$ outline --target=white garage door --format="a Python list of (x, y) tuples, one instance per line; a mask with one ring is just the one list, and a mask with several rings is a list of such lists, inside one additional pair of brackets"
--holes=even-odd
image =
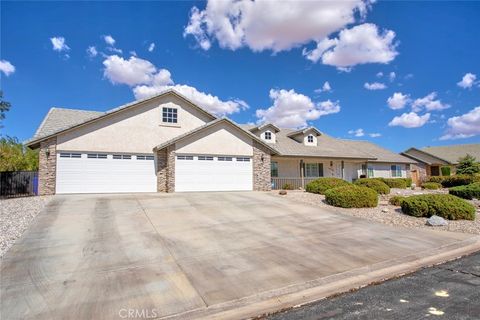
[(88, 153), (62, 153), (57, 153), (57, 162), (56, 193), (62, 194), (69, 193), (110, 193), (133, 192), (156, 192), (156, 184), (155, 163), (153, 155), (110, 154)]
[(253, 186), (253, 178), (252, 159), (248, 157), (216, 156), (198, 155), (177, 155), (175, 166), (175, 191), (179, 192), (192, 191), (235, 191), (252, 190)]

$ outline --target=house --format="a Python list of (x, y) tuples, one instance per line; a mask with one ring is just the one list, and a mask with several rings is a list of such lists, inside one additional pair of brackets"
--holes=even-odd
[(271, 124), (254, 125), (239, 125), (228, 119), (216, 117), (174, 90), (168, 90), (152, 97), (133, 102), (105, 112), (52, 108), (40, 125), (33, 138), (26, 142), (27, 146), (40, 149), (39, 158), (39, 194), (141, 192), (269, 190), (289, 183), (299, 188), (310, 180), (322, 176), (338, 177), (351, 181), (362, 176), (377, 177), (407, 177), (412, 160), (389, 151), (369, 142), (334, 139), (313, 127), (298, 130), (284, 129)]
[(427, 147), (419, 149), (413, 147), (401, 153), (403, 155), (412, 159), (418, 162), (411, 169), (417, 171), (421, 180), (425, 180), (430, 176), (438, 176), (442, 175), (441, 167), (450, 167), (452, 173), (454, 172), (457, 165), (458, 165), (459, 159), (464, 157), (468, 154), (474, 157), (480, 162), (480, 144), (464, 144), (462, 145), (441, 146), (433, 147)]

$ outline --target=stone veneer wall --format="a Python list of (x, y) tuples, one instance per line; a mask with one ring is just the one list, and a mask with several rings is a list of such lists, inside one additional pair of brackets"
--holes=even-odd
[[(54, 137), (43, 141), (40, 143), (39, 158), (39, 174), (38, 172), (39, 179), (39, 183), (38, 187), (39, 195), (51, 195), (55, 194), (56, 180), (56, 149), (57, 141), (56, 137)], [(47, 158), (47, 150), (49, 154)]]
[(156, 151), (157, 159), (157, 192), (175, 192), (175, 147), (170, 145), (169, 147)]
[[(256, 141), (254, 141), (253, 144), (253, 191), (271, 191), (271, 156), (269, 151), (267, 148)], [(263, 155), (263, 161), (261, 160)]]

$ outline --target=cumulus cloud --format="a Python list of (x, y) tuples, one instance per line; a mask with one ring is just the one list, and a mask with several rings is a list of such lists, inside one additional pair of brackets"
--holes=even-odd
[(436, 92), (432, 92), (426, 96), (425, 97), (416, 99), (412, 104), (412, 111), (417, 112), (421, 111), (424, 107), (427, 111), (435, 111), (442, 110), (450, 108), (450, 106), (451, 105), (442, 103), (439, 99), (436, 99), (437, 95), (437, 93)]
[(396, 116), (390, 121), (389, 126), (401, 126), (407, 128), (417, 128), (423, 126), (428, 121), (430, 117), (430, 113), (427, 113), (420, 117), (417, 113), (413, 112), (409, 112), (411, 113), (404, 113), (400, 116)]
[(462, 80), (457, 83), (457, 85), (465, 89), (470, 88), (473, 86), (476, 81), (476, 75), (471, 73), (467, 73), (463, 76)]
[(379, 63), (386, 64), (392, 61), (397, 55), (395, 37), (395, 32), (388, 30), (380, 32), (375, 24), (365, 23), (354, 27), (350, 29), (345, 29), (340, 32), (338, 37), (330, 39), (326, 38), (318, 42), (316, 48), (310, 51), (304, 50), (303, 53), (306, 58), (314, 62), (320, 61), (324, 64), (334, 66), (341, 69), (347, 69), (359, 64), (374, 63)]
[(276, 1), (224, 0), (220, 1), (208, 0), (205, 10), (200, 10), (196, 7), (192, 8), (188, 25), (184, 28), (184, 37), (193, 36), (199, 46), (204, 50), (210, 49), (212, 42), (217, 41), (220, 47), (232, 50), (247, 47), (254, 51), (271, 50), (275, 52), (286, 50), (314, 41), (325, 38), (332, 33), (342, 29), (347, 25), (355, 22), (355, 17), (358, 13), (364, 17), (369, 8), (371, 0), (333, 1)]
[(394, 81), (396, 77), (396, 73), (394, 72), (390, 72), (389, 74), (389, 78), (390, 82), (393, 82)]
[(380, 133), (369, 133), (368, 135), (372, 138), (376, 138), (382, 136)]
[(314, 91), (315, 93), (330, 92), (332, 90), (331, 86), (327, 80), (323, 85), (322, 88), (315, 89)]
[(377, 82), (370, 83), (366, 82), (364, 85), (364, 88), (368, 90), (382, 90), (387, 88), (387, 86), (385, 84)]
[(7, 76), (14, 73), (15, 71), (15, 66), (10, 63), (9, 61), (5, 60), (0, 60), (0, 72), (2, 72)]
[(110, 46), (114, 46), (116, 42), (116, 40), (110, 35), (105, 35), (103, 38), (106, 44)]
[(153, 52), (155, 48), (155, 43), (152, 42), (152, 44), (151, 42), (148, 48), (148, 51), (151, 52)]
[(169, 89), (174, 89), (210, 112), (221, 116), (234, 113), (248, 108), (248, 104), (244, 101), (239, 99), (235, 99), (224, 101), (214, 95), (200, 91), (193, 87), (187, 85), (175, 84), (172, 79), (170, 71), (166, 69), (159, 69), (149, 61), (137, 57), (131, 56), (128, 60), (116, 55), (106, 56), (106, 58), (103, 62), (104, 68), (104, 76), (114, 84), (125, 84), (131, 87), (134, 94), (137, 99), (146, 98)]
[(270, 122), (282, 127), (293, 128), (306, 127), (308, 121), (316, 120), (322, 116), (340, 112), (341, 108), (338, 101), (334, 101), (328, 100), (320, 102), (313, 102), (310, 97), (296, 92), (293, 90), (283, 90), (271, 89), (269, 95), (273, 102), (272, 106), (266, 109), (259, 109), (255, 112), (259, 123), (265, 123)]
[(365, 133), (363, 129), (361, 128), (354, 130), (350, 130), (347, 132), (351, 135), (354, 135), (356, 137), (361, 137), (365, 135)]
[(50, 40), (52, 44), (53, 50), (59, 52), (66, 51), (70, 50), (70, 48), (66, 43), (66, 41), (64, 37), (51, 37)]
[(410, 100), (409, 95), (403, 94), (400, 92), (395, 92), (392, 96), (387, 99), (387, 103), (390, 108), (394, 110), (403, 109)]
[(88, 56), (91, 58), (96, 57), (98, 54), (98, 52), (95, 46), (89, 46), (86, 51)]
[(378, 72), (376, 75), (377, 78), (379, 78), (383, 77), (384, 73), (383, 75), (383, 72)]
[(445, 135), (441, 136), (439, 140), (459, 139), (463, 138), (467, 138), (475, 136), (480, 135), (480, 105), (465, 114), (449, 118), (447, 122), (447, 130)]

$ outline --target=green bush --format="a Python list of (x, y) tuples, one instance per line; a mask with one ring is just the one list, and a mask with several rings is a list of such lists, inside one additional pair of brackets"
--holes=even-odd
[(366, 178), (362, 178), (357, 180), (353, 183), (356, 185), (363, 186), (370, 188), (374, 190), (378, 193), (381, 194), (389, 194), (390, 190), (389, 186), (382, 181), (377, 179)]
[[(399, 188), (403, 189), (407, 188), (407, 182), (405, 178), (373, 178), (383, 182), (389, 186), (391, 188)], [(411, 181), (410, 179), (410, 183), (411, 185)]]
[(452, 175), (454, 176), (445, 177), (441, 183), (444, 187), (448, 188), (457, 186), (466, 185), (476, 182), (480, 182), (475, 180), (477, 179), (475, 175)]
[(312, 193), (321, 194), (325, 194), (326, 191), (330, 189), (342, 186), (350, 185), (350, 183), (342, 179), (336, 178), (320, 178), (311, 182), (306, 185), (306, 191)]
[(410, 178), (404, 178), (404, 179), (406, 183), (406, 185), (408, 188), (411, 187), (412, 183), (412, 179)]
[(421, 185), (422, 189), (435, 190), (439, 189), (443, 186), (439, 183), (433, 182), (426, 182)]
[(286, 183), (282, 186), (282, 190), (293, 190), (294, 188), (292, 184)]
[(429, 194), (427, 195), (417, 195), (408, 197), (401, 201), (401, 205), (402, 211), (406, 214), (417, 217), (431, 217), (433, 214), (447, 219), (454, 220), (462, 219), (471, 220), (475, 220), (475, 207), (464, 200), (449, 194)]
[(389, 199), (389, 202), (391, 205), (400, 206), (402, 201), (407, 197), (396, 195), (398, 196), (394, 196)]
[(349, 185), (335, 188), (325, 191), (325, 198), (327, 203), (333, 206), (347, 208), (355, 208), (372, 207), (376, 207), (378, 203), (378, 195), (376, 191), (367, 187), (354, 185)]
[(474, 199), (472, 198), (480, 199), (480, 182), (476, 182), (478, 183), (469, 184), (469, 185), (453, 187), (449, 189), (449, 193), (455, 196), (460, 197), (466, 199)]
[(428, 182), (440, 183), (441, 184), (445, 178), (446, 177), (438, 176), (432, 176), (428, 179), (427, 183)]
[(451, 174), (451, 168), (448, 166), (445, 166), (441, 167), (441, 172), (442, 176), (450, 176)]

